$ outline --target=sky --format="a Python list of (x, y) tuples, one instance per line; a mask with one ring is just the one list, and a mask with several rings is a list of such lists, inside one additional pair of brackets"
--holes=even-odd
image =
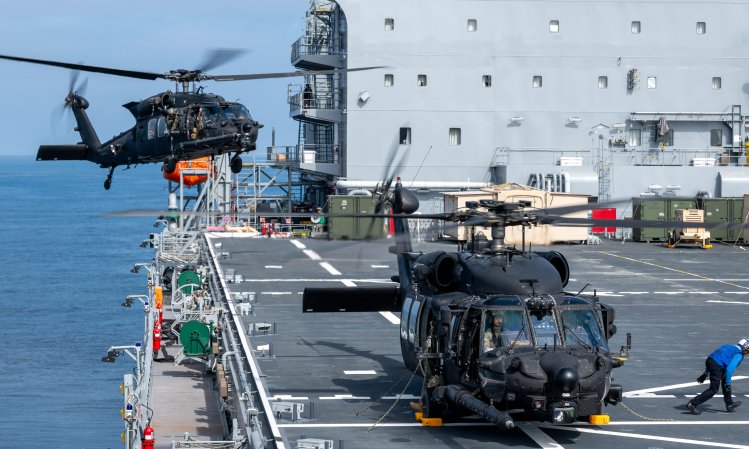
[[(64, 0), (24, 0), (4, 3), (0, 17), (0, 54), (158, 73), (180, 68), (191, 69), (199, 66), (210, 50), (218, 48), (242, 49), (248, 51), (235, 60), (209, 73), (214, 75), (294, 71), (289, 61), (291, 44), (302, 35), (307, 0), (233, 1), (215, 0), (208, 2), (161, 0)], [(39, 144), (71, 144), (80, 141), (78, 134), (73, 131), (74, 121), (70, 111), (60, 112), (70, 81), (70, 71), (54, 67), (0, 60), (0, 83), (4, 105), (0, 123), (0, 155), (19, 155), (35, 158)], [(287, 100), (289, 84), (302, 84), (302, 77), (271, 80), (203, 83), (205, 90), (243, 103), (264, 127), (258, 139), (258, 150), (263, 154), (271, 142), (271, 129), (276, 128), (276, 145), (297, 145), (298, 123), (290, 119)], [(134, 118), (122, 105), (130, 101), (142, 99), (166, 90), (175, 90), (174, 84), (165, 80), (147, 81), (93, 73), (82, 73), (79, 81), (87, 77), (86, 97), (90, 104), (88, 113), (100, 139), (104, 141), (134, 125)]]

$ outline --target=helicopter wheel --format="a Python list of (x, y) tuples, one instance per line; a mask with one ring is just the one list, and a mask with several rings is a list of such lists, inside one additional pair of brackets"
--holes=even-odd
[(230, 166), (232, 173), (236, 174), (241, 172), (242, 168), (242, 161), (241, 156), (240, 158), (238, 154), (232, 158), (230, 162)]
[(104, 183), (104, 186), (105, 190), (109, 190), (111, 187), (112, 180), (114, 168), (114, 166), (113, 165), (110, 169), (109, 173)]
[(177, 165), (177, 160), (173, 158), (168, 158), (164, 163), (163, 168), (164, 172), (169, 174), (173, 173), (176, 169)]

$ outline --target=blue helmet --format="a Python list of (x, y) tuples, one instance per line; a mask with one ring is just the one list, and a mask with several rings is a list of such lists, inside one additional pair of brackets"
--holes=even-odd
[(744, 338), (740, 340), (739, 341), (737, 344), (744, 352), (749, 352), (749, 339)]

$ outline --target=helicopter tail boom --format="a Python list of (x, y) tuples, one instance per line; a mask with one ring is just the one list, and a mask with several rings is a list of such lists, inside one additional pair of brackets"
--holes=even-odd
[(42, 145), (39, 147), (36, 159), (38, 161), (61, 160), (87, 160), (88, 152), (88, 147), (83, 144), (77, 144), (73, 145)]
[(383, 311), (400, 312), (402, 304), (401, 295), (397, 286), (382, 286), (378, 287), (353, 287), (331, 288), (305, 288), (303, 295), (303, 309), (304, 313), (317, 312), (378, 312)]

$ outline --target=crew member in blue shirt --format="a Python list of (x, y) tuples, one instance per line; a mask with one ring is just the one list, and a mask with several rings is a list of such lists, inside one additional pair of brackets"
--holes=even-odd
[(710, 382), (710, 387), (699, 395), (688, 402), (686, 406), (692, 414), (698, 415), (702, 412), (697, 407), (714, 396), (719, 391), (719, 385), (722, 387), (726, 409), (729, 413), (740, 405), (740, 401), (732, 401), (731, 381), (733, 373), (743, 360), (745, 355), (749, 353), (749, 339), (742, 339), (736, 344), (728, 344), (722, 346), (709, 355), (705, 362), (706, 368), (704, 373), (697, 378), (698, 383), (703, 383), (709, 376)]

